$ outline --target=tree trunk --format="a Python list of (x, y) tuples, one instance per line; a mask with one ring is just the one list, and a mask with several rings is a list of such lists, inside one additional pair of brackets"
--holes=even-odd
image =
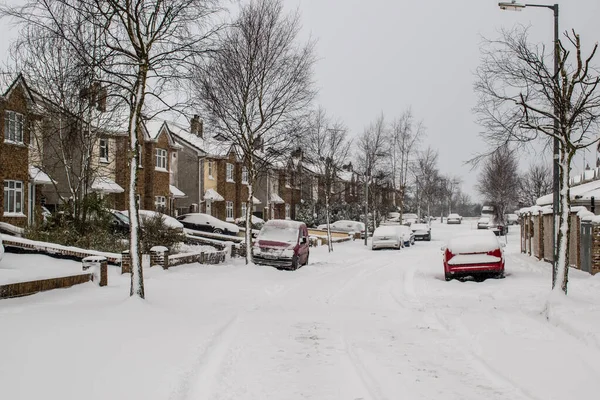
[(130, 238), (129, 248), (132, 272), (131, 279), (130, 296), (137, 296), (144, 299), (145, 295), (143, 277), (143, 269), (141, 257), (140, 239), (139, 208), (136, 200), (137, 188), (137, 177), (140, 153), (139, 154), (138, 135), (144, 97), (144, 91), (147, 74), (147, 66), (142, 64), (139, 68), (135, 89), (135, 93), (132, 94), (131, 109), (129, 124), (130, 154), (129, 208), (130, 226)]
[(253, 166), (249, 169), (250, 179), (250, 183), (248, 187), (248, 195), (246, 208), (245, 225), (246, 229), (245, 236), (246, 251), (246, 255), (245, 259), (246, 265), (252, 262), (252, 225), (251, 218), (252, 220), (253, 197), (253, 184), (255, 181), (254, 177), (254, 173), (252, 172)]
[[(562, 150), (560, 156), (559, 169), (561, 188), (559, 195), (560, 211), (559, 227), (557, 234), (557, 259), (554, 269), (554, 280), (552, 286), (553, 290), (561, 290), (567, 295), (569, 265), (570, 235), (571, 220), (570, 215), (570, 192), (569, 183), (571, 162), (574, 155), (574, 151), (569, 152)], [(565, 145), (561, 143), (561, 149)]]

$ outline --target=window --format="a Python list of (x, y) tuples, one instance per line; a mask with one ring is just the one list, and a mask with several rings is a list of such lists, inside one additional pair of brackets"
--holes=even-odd
[(243, 166), (242, 169), (242, 177), (241, 175), (242, 184), (248, 184), (248, 170), (246, 166)]
[(158, 211), (164, 210), (166, 207), (166, 198), (163, 196), (156, 196), (155, 199), (155, 209)]
[(17, 143), (23, 143), (23, 115), (12, 111), (5, 111), (5, 141)]
[(233, 202), (229, 201), (227, 201), (226, 204), (226, 218), (229, 220), (233, 219), (233, 214), (234, 216), (233, 209)]
[(214, 179), (213, 174), (213, 161), (209, 160), (207, 164), (208, 171), (208, 175), (209, 179)]
[(99, 146), (99, 157), (101, 162), (108, 162), (108, 140), (106, 139), (100, 139)]
[(156, 149), (155, 154), (155, 168), (161, 170), (166, 170), (167, 168), (167, 151), (163, 149)]
[(291, 218), (290, 214), (291, 212), (291, 208), (290, 204), (285, 203), (285, 219), (289, 219)]
[(247, 205), (244, 201), (241, 206), (241, 217), (245, 217), (246, 215), (247, 209)]
[(4, 214), (23, 214), (23, 181), (4, 180)]
[(226, 180), (229, 182), (234, 182), (233, 176), (233, 172), (234, 168), (233, 164), (227, 163), (226, 168)]

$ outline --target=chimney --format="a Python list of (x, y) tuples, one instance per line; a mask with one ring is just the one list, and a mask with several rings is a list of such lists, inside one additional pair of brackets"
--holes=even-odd
[(194, 115), (190, 122), (190, 132), (195, 135), (201, 138), (203, 138), (203, 121), (201, 120), (200, 119), (199, 115)]

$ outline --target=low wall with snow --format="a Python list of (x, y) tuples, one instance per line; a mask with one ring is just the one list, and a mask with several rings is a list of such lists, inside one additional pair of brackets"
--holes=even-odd
[(91, 281), (92, 277), (92, 273), (84, 273), (75, 275), (55, 278), (15, 283), (0, 285), (0, 299), (25, 296), (34, 294), (39, 292), (62, 288), (66, 288)]

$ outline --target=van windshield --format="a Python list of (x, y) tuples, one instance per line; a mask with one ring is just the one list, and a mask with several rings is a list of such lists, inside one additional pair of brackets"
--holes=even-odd
[(279, 242), (296, 243), (298, 238), (298, 232), (299, 232), (297, 227), (287, 227), (270, 225), (265, 225), (261, 230), (257, 238), (261, 240), (277, 241)]

